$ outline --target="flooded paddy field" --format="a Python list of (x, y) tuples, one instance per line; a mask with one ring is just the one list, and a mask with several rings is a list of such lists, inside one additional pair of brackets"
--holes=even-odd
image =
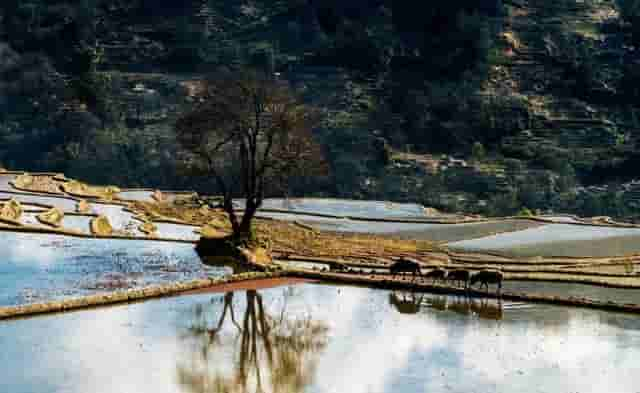
[(225, 275), (231, 272), (226, 268), (207, 267), (201, 263), (191, 244), (178, 244), (163, 242), (112, 239), (87, 239), (62, 236), (24, 233), (0, 232), (0, 241), (4, 245), (0, 251), (0, 306), (16, 305), (48, 301), (131, 288), (137, 288), (155, 284), (180, 282), (200, 278)]
[(96, 203), (91, 203), (90, 208), (93, 213), (106, 216), (115, 230), (132, 233), (134, 235), (140, 235), (137, 230), (137, 226), (141, 224), (141, 222), (135, 219), (133, 213), (126, 211), (124, 206), (112, 204)]
[(6, 192), (9, 191), (17, 191), (13, 186), (11, 183), (16, 177), (16, 175), (14, 174), (0, 174), (0, 191)]
[(503, 289), (506, 292), (520, 292), (530, 294), (537, 294), (550, 296), (569, 297), (577, 297), (606, 302), (611, 301), (621, 303), (631, 303), (640, 304), (640, 289), (630, 289), (612, 288), (593, 285), (553, 282), (529, 281), (523, 281), (509, 280), (504, 282)]
[(13, 198), (22, 204), (33, 204), (44, 205), (57, 208), (65, 212), (75, 212), (77, 203), (75, 199), (63, 197), (47, 196), (37, 195), (19, 194), (4, 192), (0, 192), (0, 200), (8, 200)]
[(186, 240), (190, 240), (194, 241), (199, 239), (200, 235), (195, 232), (200, 227), (196, 226), (179, 224), (169, 223), (156, 223), (154, 224), (157, 228), (157, 233), (159, 237), (164, 238)]
[(153, 197), (153, 191), (147, 190), (125, 190), (118, 193), (119, 199), (124, 200), (131, 201), (152, 202), (154, 201)]
[(260, 212), (258, 216), (288, 221), (296, 221), (318, 230), (352, 233), (363, 233), (381, 235), (387, 235), (403, 239), (429, 240), (439, 242), (451, 242), (466, 239), (483, 237), (497, 233), (516, 231), (537, 227), (543, 224), (530, 220), (521, 220), (515, 219), (486, 222), (451, 224), (429, 223), (384, 222), (352, 220), (345, 218), (337, 218), (319, 217), (310, 215), (272, 212)]
[(625, 228), (563, 224), (549, 224), (543, 226), (480, 238), (449, 243), (448, 247), (455, 251), (478, 252), (496, 252), (505, 255), (519, 257), (542, 256), (593, 257), (620, 256), (635, 254), (640, 254), (640, 228)]
[(84, 215), (65, 215), (62, 220), (61, 227), (68, 229), (72, 229), (84, 233), (90, 234), (91, 232), (90, 227), (90, 223), (93, 217)]
[(637, 393), (640, 382), (637, 359), (640, 355), (640, 320), (636, 316), (570, 308), (396, 292), (359, 288), (304, 284), (254, 291), (187, 295), (107, 308), (0, 322), (0, 361), (4, 366), (0, 372), (5, 389), (14, 393), (41, 392), (95, 392), (134, 391), (139, 393), (224, 391), (245, 392), (466, 392), (499, 393), (525, 392)]
[[(273, 199), (267, 199), (263, 202), (262, 209), (288, 210), (303, 213), (311, 213), (331, 215), (344, 217), (345, 216), (372, 218), (427, 218), (423, 205), (408, 203), (397, 203), (382, 201), (367, 201), (340, 199), (305, 198), (277, 199)], [(242, 207), (244, 203), (240, 202), (238, 206)]]

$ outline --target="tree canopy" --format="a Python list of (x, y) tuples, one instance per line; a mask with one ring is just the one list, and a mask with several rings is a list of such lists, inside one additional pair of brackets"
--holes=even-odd
[[(266, 194), (280, 191), (290, 176), (321, 168), (321, 149), (314, 141), (312, 130), (318, 119), (317, 112), (301, 103), (286, 83), (257, 72), (243, 71), (235, 74), (228, 72), (218, 73), (198, 85), (196, 98), (199, 102), (193, 110), (180, 118), (176, 123), (177, 139), (184, 151), (184, 160), (192, 170), (214, 177), (224, 201), (223, 206), (230, 218), (234, 233), (245, 235), (250, 232), (250, 223)], [(235, 196), (245, 199), (244, 214), (241, 221), (236, 216), (232, 201)]]

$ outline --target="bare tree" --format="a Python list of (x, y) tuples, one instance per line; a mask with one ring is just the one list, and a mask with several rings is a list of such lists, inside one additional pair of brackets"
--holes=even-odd
[[(305, 391), (312, 384), (320, 354), (326, 348), (328, 337), (328, 328), (324, 321), (287, 316), (286, 299), (279, 313), (271, 307), (272, 315), (263, 303), (262, 295), (254, 290), (247, 290), (246, 295), (246, 303), (241, 305), (241, 322), (237, 323), (234, 318), (234, 300), (233, 293), (226, 294), (223, 299), (224, 303), (223, 309), (218, 318), (212, 316), (209, 312), (220, 308), (213, 304), (207, 307), (197, 307), (186, 330), (181, 335), (183, 348), (191, 348), (184, 353), (193, 355), (177, 365), (178, 380), (183, 390), (194, 393), (215, 392), (288, 392), (293, 393)], [(232, 363), (220, 368), (226, 353), (232, 353)], [(233, 326), (225, 327), (226, 315), (230, 315)]]
[[(317, 112), (299, 102), (286, 83), (254, 72), (244, 71), (236, 74), (219, 73), (203, 82), (197, 93), (198, 104), (194, 110), (181, 117), (176, 124), (177, 139), (186, 153), (185, 157), (189, 167), (214, 177), (223, 198), (223, 208), (228, 213), (235, 237), (246, 238), (251, 235), (251, 222), (268, 189), (273, 190), (284, 185), (288, 177), (299, 171), (322, 167), (320, 149), (312, 137), (312, 129), (317, 122)], [(233, 204), (233, 197), (242, 197), (246, 200), (244, 214), (240, 220), (236, 214)]]

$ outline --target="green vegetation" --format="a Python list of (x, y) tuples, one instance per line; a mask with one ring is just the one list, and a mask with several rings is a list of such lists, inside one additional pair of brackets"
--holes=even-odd
[[(236, 74), (227, 73), (214, 75), (203, 84), (202, 92), (199, 96), (201, 104), (178, 120), (176, 124), (177, 139), (185, 154), (184, 161), (195, 174), (203, 174), (214, 179), (223, 198), (222, 207), (228, 215), (233, 231), (233, 236), (239, 239), (252, 238), (251, 223), (257, 211), (261, 206), (266, 193), (282, 190), (290, 178), (297, 175), (315, 175), (314, 170), (320, 166), (321, 154), (313, 139), (311, 131), (318, 121), (313, 110), (300, 103), (287, 85), (267, 75), (249, 71), (243, 71)], [(233, 202), (234, 196), (244, 199), (243, 215), (240, 220)]]
[(215, 195), (221, 191), (213, 178), (193, 177), (183, 171), (174, 126), (176, 120), (193, 109), (202, 76), (252, 67), (289, 81), (307, 104), (320, 108), (322, 122), (313, 130), (331, 169), (328, 177), (298, 177), (288, 182), (286, 194), (415, 201), (445, 210), (497, 215), (515, 214), (523, 208), (633, 218), (639, 214), (633, 202), (635, 171), (640, 155), (636, 147), (640, 77), (634, 46), (638, 44), (638, 0), (576, 2), (569, 0), (525, 4), (497, 1), (440, 0), (418, 3), (410, 1), (262, 0), (248, 1), (54, 0), (9, 1), (0, 4), (0, 163), (10, 169), (60, 171), (90, 183), (200, 190)]

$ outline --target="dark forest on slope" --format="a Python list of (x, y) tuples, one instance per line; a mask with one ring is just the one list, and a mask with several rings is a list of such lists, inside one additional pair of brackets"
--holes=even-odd
[(289, 81), (309, 104), (319, 107), (325, 116), (316, 133), (331, 169), (328, 178), (296, 180), (287, 194), (412, 201), (439, 208), (495, 215), (516, 214), (524, 209), (634, 218), (640, 214), (640, 183), (636, 183), (640, 151), (636, 148), (640, 89), (639, 44), (640, 2), (632, 0), (482, 0), (436, 0), (427, 2), (379, 0), (189, 0), (4, 0), (0, 6), (0, 163), (7, 169), (59, 171), (90, 182), (217, 192), (210, 179), (189, 177), (181, 169), (173, 128), (176, 118), (193, 106), (192, 90), (200, 78), (221, 69), (259, 68)]

